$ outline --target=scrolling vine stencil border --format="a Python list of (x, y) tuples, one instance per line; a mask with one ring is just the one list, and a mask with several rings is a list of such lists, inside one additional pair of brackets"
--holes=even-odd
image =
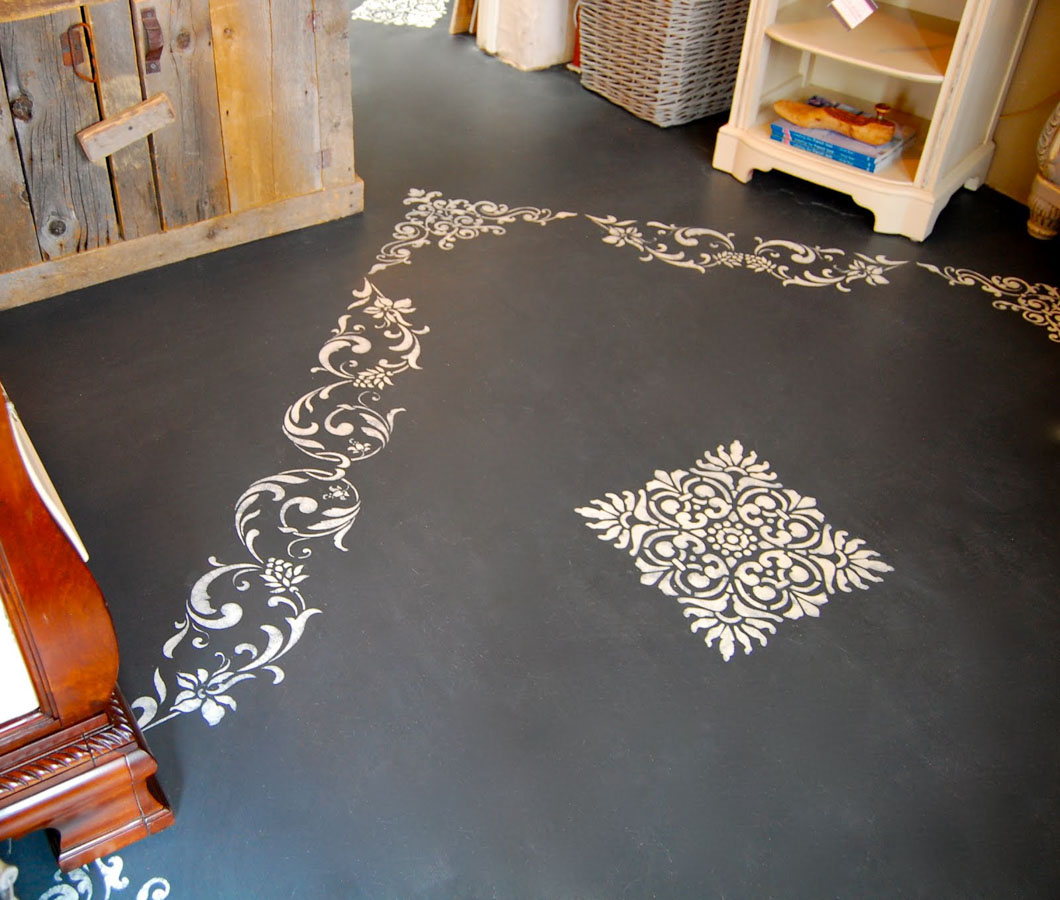
[[(153, 692), (132, 700), (139, 724), (145, 731), (183, 714), (198, 712), (211, 727), (239, 707), (232, 688), (267, 676), (277, 685), (287, 677), (281, 661), (300, 642), (311, 619), (323, 613), (304, 594), (314, 542), (325, 540), (340, 551), (361, 509), (359, 492), (348, 476), (353, 464), (380, 453), (389, 444), (400, 409), (382, 406), (383, 394), (401, 374), (420, 369), (421, 339), (430, 329), (414, 322), (415, 308), (409, 298), (392, 300), (367, 278), (317, 354), (311, 373), (328, 381), (292, 402), (283, 417), (282, 430), (291, 443), (314, 461), (314, 466), (287, 470), (254, 481), (235, 502), (235, 529), (248, 558), (232, 563), (209, 557), (209, 569), (194, 583), (173, 632), (161, 647), (164, 663), (153, 670)], [(412, 189), (403, 202), (413, 208), (394, 229), (395, 239), (384, 246), (370, 275), (398, 263), (410, 265), (413, 250), (429, 245), (434, 237), (441, 250), (485, 234), (503, 235), (507, 224), (524, 221), (542, 225), (576, 215), (530, 207), (442, 198), (441, 193)], [(232, 639), (235, 627), (246, 621), (248, 607), (256, 610), (258, 633), (253, 639)]]
[(1032, 324), (1046, 328), (1050, 340), (1060, 343), (1060, 288), (1042, 283), (1031, 283), (1014, 276), (986, 276), (974, 270), (949, 266), (941, 268), (932, 264), (920, 262), (919, 266), (945, 279), (949, 285), (978, 286), (983, 291), (994, 296), (993, 307), (1000, 310), (1019, 312), (1024, 320)]
[[(856, 253), (849, 257), (843, 249), (811, 246), (784, 239), (764, 240), (756, 237), (753, 247), (746, 251), (738, 250), (733, 235), (702, 227), (685, 227), (649, 221), (644, 228), (635, 220), (619, 220), (614, 216), (599, 217), (586, 215), (606, 232), (603, 242), (617, 248), (628, 246), (638, 251), (642, 262), (661, 261), (676, 267), (690, 269), (703, 274), (713, 267), (742, 268), (772, 276), (786, 286), (820, 287), (833, 286), (843, 292), (849, 292), (851, 284), (858, 281), (874, 286), (889, 284), (885, 273), (908, 262)], [(691, 255), (681, 248), (701, 250), (697, 255)], [(655, 237), (646, 237), (645, 230), (655, 231)]]
[(447, 251), (453, 249), (457, 241), (473, 239), (486, 234), (506, 235), (505, 225), (523, 221), (544, 226), (558, 220), (577, 217), (573, 212), (553, 212), (549, 209), (526, 206), (511, 207), (486, 200), (473, 202), (462, 199), (446, 199), (441, 192), (412, 188), (403, 202), (410, 208), (403, 220), (395, 225), (392, 240), (383, 246), (369, 275), (374, 275), (394, 265), (411, 263), (412, 250), (429, 245), (432, 237), (437, 239), (437, 247)]
[[(114, 894), (123, 892), (130, 886), (130, 879), (123, 874), (124, 862), (121, 856), (113, 855), (108, 858), (100, 858), (88, 865), (77, 868), (67, 873), (57, 870), (52, 878), (56, 883), (39, 896), (39, 900), (110, 900)], [(171, 886), (167, 879), (155, 876), (143, 883), (136, 893), (136, 900), (164, 900), (170, 896)], [(97, 895), (97, 887), (102, 888), (102, 893)]]

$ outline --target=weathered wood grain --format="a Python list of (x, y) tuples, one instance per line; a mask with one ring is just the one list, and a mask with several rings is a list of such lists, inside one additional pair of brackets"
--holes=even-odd
[(354, 121), (348, 29), (349, 18), (348, 3), (343, 0), (314, 0), (315, 29), (319, 100), (320, 136), (322, 164), (321, 180), (324, 188), (352, 182), (355, 174), (354, 139)]
[[(315, 24), (312, 3), (301, 0), (272, 0), (270, 17), (272, 53), (271, 86), (271, 136), (274, 178), (273, 200), (321, 190), (321, 142)], [(349, 18), (348, 5), (344, 16)]]
[[(141, 102), (142, 97), (129, 4), (118, 0), (86, 10), (86, 19), (93, 28), (96, 64), (100, 80), (99, 96), (102, 116), (110, 119)], [(112, 153), (109, 163), (116, 206), (123, 237), (128, 240), (162, 230), (151, 153), (144, 133), (137, 140)]]
[(107, 0), (0, 0), (0, 21), (8, 21), (36, 17), (54, 12), (79, 6), (107, 2)]
[(0, 273), (0, 309), (9, 308), (202, 254), (354, 214), (363, 210), (364, 185), (359, 179), (353, 183), (284, 200), (262, 207), (235, 213), (170, 231), (114, 245), (109, 248), (36, 265), (8, 273)]
[(275, 198), (274, 185), (275, 181), (272, 139), (272, 37), (267, 6), (269, 0), (214, 0), (211, 6), (215, 58), (225, 160), (231, 210), (238, 211), (267, 203)]
[(176, 117), (172, 106), (165, 94), (159, 94), (124, 110), (116, 116), (108, 117), (78, 133), (77, 138), (87, 158), (93, 162), (100, 162), (119, 153), (121, 149), (174, 122)]
[[(0, 270), (17, 269), (40, 261), (41, 257), (24, 177), (10, 109), (5, 92), (0, 91)], [(0, 83), (2, 83), (2, 69), (0, 69)]]
[(449, 26), (449, 34), (456, 34), (466, 33), (472, 30), (473, 9), (475, 5), (474, 0), (454, 0)]
[(75, 141), (75, 133), (99, 119), (94, 85), (77, 78), (72, 69), (63, 66), (60, 45), (61, 34), (82, 18), (73, 12), (60, 12), (48, 16), (0, 24), (0, 57), (4, 62), (4, 74), (8, 98), (14, 114), (16, 131), (42, 257), (49, 260), (109, 244), (120, 239), (108, 171), (85, 160)]
[(218, 88), (231, 207), (238, 211), (322, 188), (316, 46), (311, 10), (305, 0), (271, 0), (267, 11), (262, 10), (262, 0), (216, 0), (212, 5)]
[(227, 213), (229, 209), (214, 65), (209, 0), (158, 0), (152, 4), (163, 32), (164, 46), (159, 73), (144, 72), (145, 39), (140, 13), (145, 4), (133, 3), (135, 33), (144, 97), (164, 92), (173, 104), (179, 123), (150, 136), (158, 181), (158, 191), (164, 227), (174, 228)]

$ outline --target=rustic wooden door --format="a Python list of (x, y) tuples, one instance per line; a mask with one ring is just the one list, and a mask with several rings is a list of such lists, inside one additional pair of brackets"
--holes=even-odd
[(0, 24), (0, 58), (8, 102), (6, 112), (11, 116), (39, 247), (39, 258), (53, 259), (104, 246), (121, 238), (107, 167), (89, 163), (76, 143), (76, 133), (99, 120), (99, 109), (94, 82), (80, 78), (74, 68), (63, 63), (62, 37), (82, 20), (80, 10), (74, 9), (39, 17)]

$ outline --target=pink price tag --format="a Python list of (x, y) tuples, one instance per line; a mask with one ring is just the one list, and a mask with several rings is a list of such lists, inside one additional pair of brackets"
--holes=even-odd
[(877, 6), (874, 0), (833, 0), (828, 6), (848, 29), (853, 29), (867, 19), (871, 14), (877, 10)]

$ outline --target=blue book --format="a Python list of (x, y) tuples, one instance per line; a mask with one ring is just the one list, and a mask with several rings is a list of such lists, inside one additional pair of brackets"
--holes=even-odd
[(899, 126), (893, 139), (884, 145), (872, 145), (825, 129), (807, 128), (796, 125), (780, 117), (771, 124), (771, 139), (871, 172), (881, 171), (902, 156), (903, 149), (915, 135), (915, 130), (907, 126)]

